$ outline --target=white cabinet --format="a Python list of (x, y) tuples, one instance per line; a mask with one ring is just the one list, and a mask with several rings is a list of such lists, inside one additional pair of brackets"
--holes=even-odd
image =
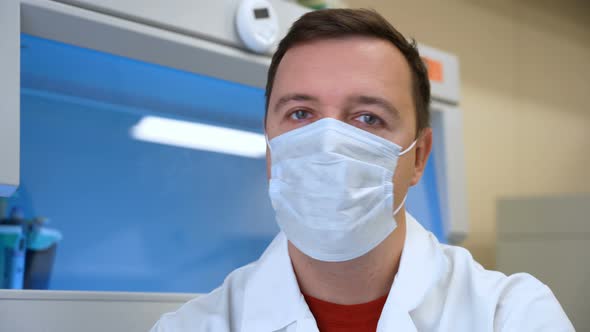
[(15, 191), (19, 184), (19, 159), (20, 147), (19, 142), (20, 134), (19, 111), (20, 87), (20, 28), (19, 1), (0, 1), (0, 53), (1, 57), (0, 66), (0, 197), (10, 196)]
[(523, 272), (530, 273), (549, 286), (578, 331), (590, 331), (590, 319), (587, 302), (590, 297), (590, 267), (588, 256), (590, 249), (590, 194), (568, 195), (503, 199), (499, 201), (497, 211), (498, 238), (497, 243), (497, 269), (508, 274)]

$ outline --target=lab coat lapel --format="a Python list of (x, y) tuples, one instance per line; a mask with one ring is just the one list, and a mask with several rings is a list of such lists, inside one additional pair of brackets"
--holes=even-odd
[(244, 311), (242, 323), (242, 332), (266, 332), (284, 330), (288, 326), (299, 319), (304, 317), (306, 305), (302, 306), (303, 297), (298, 286), (288, 253), (286, 236), (281, 232), (272, 242), (256, 264), (256, 269), (246, 284), (244, 300)]
[[(287, 240), (284, 234), (280, 233), (261, 257), (251, 278), (246, 285), (242, 331), (247, 332), (285, 331), (292, 332), (318, 332), (317, 325), (301, 293), (288, 255)], [(438, 248), (436, 239), (419, 224), (408, 212), (406, 218), (407, 232), (399, 268), (380, 318), (377, 331), (381, 332), (392, 331), (417, 331), (411, 313), (419, 306), (428, 291), (435, 282), (442, 262), (442, 254)]]
[(442, 256), (437, 246), (437, 242), (410, 214), (406, 212), (406, 236), (399, 268), (381, 315), (378, 326), (378, 332), (393, 331), (417, 331), (411, 315), (412, 310), (416, 309), (423, 300), (426, 294), (435, 282), (438, 275), (436, 271), (440, 269)]
[(389, 332), (394, 331), (413, 332), (417, 332), (416, 327), (409, 313), (401, 308), (395, 308), (395, 306), (391, 306), (392, 308), (387, 309), (384, 307), (377, 328), (377, 332)]

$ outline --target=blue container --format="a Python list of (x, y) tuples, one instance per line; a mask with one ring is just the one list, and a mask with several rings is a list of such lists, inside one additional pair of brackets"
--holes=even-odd
[(61, 233), (56, 230), (40, 226), (39, 224), (28, 224), (22, 219), (10, 219), (15, 223), (0, 225), (0, 288), (11, 289), (48, 289), (57, 246), (62, 237)]
[(0, 288), (19, 289), (23, 288), (26, 253), (26, 236), (22, 226), (18, 225), (0, 225)]
[(23, 284), (25, 289), (49, 289), (49, 284), (54, 263), (56, 250), (58, 242), (62, 239), (61, 233), (56, 230), (44, 227), (34, 227), (27, 232), (26, 243), (27, 241), (26, 249), (25, 268)]

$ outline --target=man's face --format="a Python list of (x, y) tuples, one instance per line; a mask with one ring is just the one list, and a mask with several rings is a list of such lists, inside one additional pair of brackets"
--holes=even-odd
[[(278, 68), (269, 102), (266, 124), (266, 130), (269, 140), (284, 133), (326, 117), (334, 118), (392, 141), (404, 149), (410, 145), (416, 136), (416, 121), (410, 68), (400, 51), (387, 41), (368, 37), (348, 37), (349, 38), (319, 40), (296, 46), (287, 51)], [(430, 149), (431, 133), (427, 129), (418, 141), (417, 148), (400, 157), (394, 177), (395, 199), (394, 206), (398, 206), (405, 195), (409, 186), (417, 183), (422, 173)], [(270, 159), (267, 152), (267, 171), (270, 176)]]

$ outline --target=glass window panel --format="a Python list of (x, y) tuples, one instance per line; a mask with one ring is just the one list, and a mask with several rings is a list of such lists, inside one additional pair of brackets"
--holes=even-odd
[[(261, 134), (264, 108), (264, 90), (31, 36), (22, 35), (21, 81), (21, 186), (9, 203), (21, 206), (27, 217), (46, 216), (51, 220), (50, 226), (61, 231), (64, 237), (59, 245), (50, 284), (51, 289), (80, 290), (181, 292), (207, 292), (218, 286), (230, 271), (257, 259), (278, 231), (267, 194), (265, 157), (246, 157), (139, 140), (131, 132), (147, 116), (204, 124)], [(432, 156), (423, 179), (408, 195), (408, 209), (429, 229), (444, 241), (444, 229), (441, 223), (435, 173), (436, 159)], [(208, 137), (198, 137), (199, 143), (208, 142)]]
[(21, 205), (27, 216), (42, 215), (51, 219), (50, 226), (61, 231), (64, 237), (58, 247), (51, 285), (53, 289), (198, 292), (208, 292), (221, 283), (230, 271), (257, 258), (278, 231), (267, 196), (264, 158), (250, 158), (135, 140), (129, 132), (144, 116), (153, 115), (261, 133), (264, 102), (263, 90), (28, 36), (22, 36), (22, 134), (21, 187), (10, 203)]

